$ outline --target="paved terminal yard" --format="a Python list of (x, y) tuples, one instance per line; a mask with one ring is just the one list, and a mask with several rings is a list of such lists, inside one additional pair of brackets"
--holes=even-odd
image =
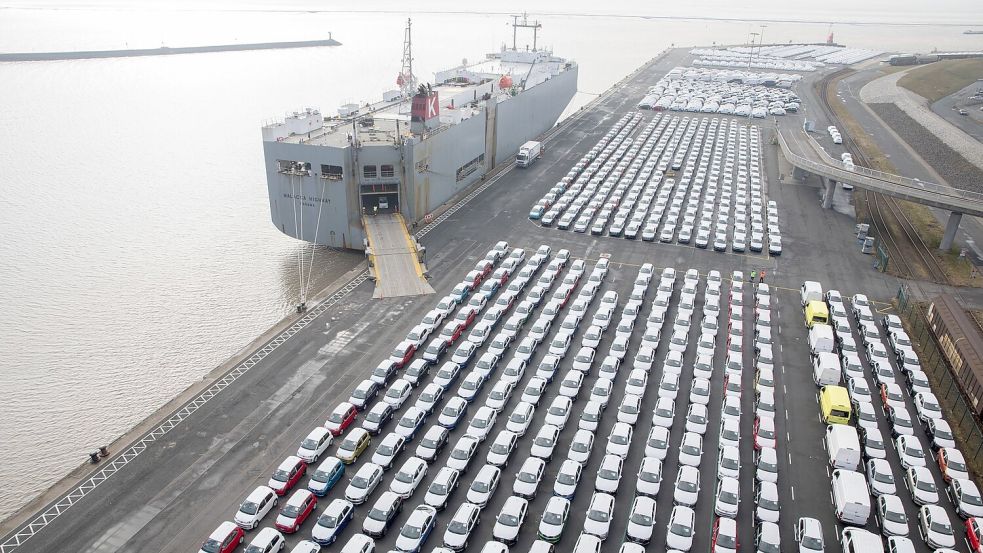
[[(194, 551), (221, 522), (231, 520), (243, 499), (258, 485), (265, 485), (272, 473), (354, 388), (500, 240), (524, 249), (527, 259), (544, 243), (556, 254), (565, 248), (572, 256), (549, 290), (557, 291), (575, 259), (585, 259), (585, 273), (571, 293), (577, 298), (601, 258), (610, 266), (538, 407), (530, 431), (520, 438), (499, 485), (471, 536), (469, 551), (476, 551), (491, 538), (496, 519), (554, 399), (605, 293), (617, 291), (616, 316), (596, 347), (596, 358), (585, 378), (512, 551), (526, 551), (535, 539), (540, 515), (552, 493), (553, 483), (579, 425), (577, 420), (599, 378), (599, 367), (615, 340), (618, 324), (643, 264), (654, 265), (654, 274), (631, 331), (625, 360), (614, 379), (608, 407), (604, 410), (558, 549), (571, 551), (584, 524), (600, 466), (665, 267), (675, 268), (676, 277), (657, 352), (615, 496), (614, 515), (602, 551), (617, 551), (624, 538), (662, 375), (688, 269), (696, 269), (699, 277), (679, 382), (650, 550), (666, 550), (666, 526), (673, 508), (673, 482), (677, 473), (710, 270), (722, 275), (719, 325), (714, 346), (707, 427), (704, 435), (692, 552), (711, 549), (721, 410), (733, 271), (742, 271), (741, 306), (734, 309), (743, 315), (740, 382), (740, 504), (736, 520), (742, 550), (753, 550), (755, 473), (754, 454), (755, 383), (754, 356), (755, 287), (747, 281), (751, 271), (765, 269), (771, 292), (776, 441), (782, 551), (792, 550), (794, 522), (802, 515), (820, 520), (828, 551), (838, 551), (840, 530), (831, 503), (827, 461), (798, 289), (804, 280), (816, 280), (849, 296), (865, 293), (884, 314), (899, 282), (873, 271), (851, 235), (852, 219), (821, 208), (814, 186), (778, 183), (776, 152), (768, 132), (762, 132), (762, 175), (768, 183), (768, 198), (778, 201), (783, 250), (781, 257), (714, 252), (679, 244), (620, 239), (547, 229), (528, 218), (529, 209), (626, 113), (633, 110), (648, 86), (676, 65), (686, 65), (692, 57), (677, 49), (617, 86), (595, 106), (576, 115), (549, 140), (547, 154), (529, 168), (508, 171), (423, 238), (435, 296), (373, 300), (371, 283), (363, 283), (269, 354), (169, 433), (150, 444), (139, 456), (18, 547), (3, 551)], [(487, 440), (479, 448), (446, 510), (441, 512), (423, 550), (440, 547), (448, 520), (455, 514), (499, 433), (573, 305), (572, 298), (558, 315)], [(545, 310), (545, 300), (532, 314), (460, 424), (450, 432), (449, 445), (429, 466), (428, 473), (375, 549), (390, 551), (401, 528), (460, 438), (534, 322)], [(368, 462), (381, 438), (397, 427), (392, 420), (356, 463), (347, 467), (344, 479), (319, 500), (316, 512), (288, 542), (287, 550), (310, 536), (316, 517), (332, 500), (343, 497), (348, 478)], [(361, 529), (367, 510), (392, 482), (395, 471), (416, 451), (420, 435), (409, 444), (366, 503), (356, 507), (354, 520), (328, 550), (337, 550)], [(887, 454), (908, 519), (915, 551), (931, 551), (918, 536), (916, 509), (904, 485), (898, 455), (889, 446)], [(945, 496), (940, 499), (956, 531), (957, 550), (966, 551), (959, 520)], [(396, 414), (399, 419), (434, 377), (433, 371)], [(889, 438), (891, 429), (879, 409), (875, 415), (882, 434)], [(454, 383), (437, 406), (438, 411), (459, 388)], [(917, 427), (915, 433), (929, 456), (926, 435)], [(940, 471), (929, 463), (929, 470), (942, 490)], [(261, 526), (272, 527), (276, 512), (266, 515)], [(916, 413), (907, 393), (904, 400), (910, 413)], [(866, 528), (879, 532), (873, 516)], [(444, 356), (447, 361), (466, 334)], [(437, 423), (431, 415), (423, 430)], [(518, 308), (514, 305), (497, 328)], [(524, 299), (532, 283), (517, 298)]]

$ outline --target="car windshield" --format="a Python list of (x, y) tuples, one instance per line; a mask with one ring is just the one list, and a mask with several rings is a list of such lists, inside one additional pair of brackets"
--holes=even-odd
[(926, 479), (917, 479), (916, 484), (916, 488), (920, 490), (929, 492), (933, 492), (937, 491), (934, 481)]
[(606, 479), (615, 480), (620, 477), (620, 471), (612, 469), (600, 469), (597, 474), (602, 478)]
[(506, 443), (501, 443), (497, 442), (492, 445), (490, 449), (495, 453), (501, 454), (505, 454), (509, 453), (510, 449), (510, 444)]
[(818, 551), (823, 551), (824, 546), (823, 540), (814, 536), (804, 535), (801, 537), (800, 544), (807, 549)]
[(380, 455), (387, 456), (392, 456), (394, 452), (394, 448), (388, 445), (384, 444), (380, 444), (377, 451)]
[(657, 483), (661, 482), (661, 477), (659, 473), (650, 472), (646, 471), (642, 471), (639, 476), (640, 480), (651, 483)]
[(683, 537), (690, 537), (692, 534), (692, 529), (690, 526), (682, 524), (675, 523), (670, 525), (670, 532), (675, 535)]
[(933, 520), (930, 524), (931, 531), (942, 534), (948, 535), (952, 535), (952, 530), (951, 526), (948, 522), (944, 521), (939, 521)]
[[(244, 553), (265, 553), (265, 548), (260, 545), (249, 545), (244, 551)], [(220, 551), (220, 549), (216, 549), (213, 551)]]
[(400, 482), (407, 483), (412, 483), (414, 480), (414, 475), (400, 471), (396, 475), (394, 479)]
[(885, 519), (892, 522), (899, 523), (906, 523), (907, 519), (905, 513), (899, 510), (895, 511), (888, 508), (883, 514)]
[(521, 424), (525, 423), (528, 417), (525, 413), (516, 412), (511, 415), (510, 420), (513, 422)]
[(546, 511), (543, 516), (543, 521), (548, 524), (557, 525), (561, 524), (563, 521), (563, 516), (562, 514), (550, 511)]
[[(201, 549), (208, 553), (222, 553), (222, 543), (217, 540), (209, 538), (208, 540), (203, 543)], [(257, 547), (251, 547), (250, 549), (254, 549), (261, 552), (261, 549)]]
[(630, 442), (627, 435), (616, 434), (611, 436), (611, 442), (618, 445), (626, 445)]
[(301, 506), (289, 504), (285, 505), (281, 511), (281, 515), (288, 517), (295, 517), (299, 515), (301, 511)]
[(740, 465), (738, 458), (728, 457), (722, 457), (720, 463), (722, 467), (730, 469), (738, 469)]
[(606, 511), (602, 511), (595, 509), (590, 509), (588, 513), (588, 518), (595, 521), (600, 522), (607, 522), (609, 519), (609, 513)]
[(692, 412), (689, 417), (689, 420), (695, 423), (700, 424), (706, 423), (706, 418), (703, 414), (696, 412)]
[(728, 549), (732, 548), (736, 548), (736, 540), (734, 536), (727, 534), (719, 533), (716, 541), (717, 545)]
[(290, 476), (289, 472), (281, 469), (277, 469), (273, 474), (272, 479), (282, 482), (286, 482), (289, 480)]
[(876, 471), (874, 473), (874, 480), (879, 482), (888, 483), (894, 483), (893, 473)]
[(920, 448), (921, 447), (909, 446), (905, 448), (905, 454), (917, 458), (923, 458), (924, 454)]
[(646, 526), (650, 526), (654, 523), (652, 517), (644, 513), (636, 512), (631, 515), (630, 519), (633, 523)]
[(729, 504), (736, 504), (738, 501), (737, 495), (731, 492), (727, 491), (721, 491), (718, 497), (721, 502)]
[(661, 408), (657, 408), (655, 412), (660, 417), (672, 418), (673, 414), (672, 410), (670, 409)]
[(453, 417), (459, 416), (460, 410), (452, 405), (448, 405), (442, 410), (442, 414)]
[(469, 533), (470, 529), (468, 523), (456, 520), (452, 520), (448, 526), (448, 531), (455, 534), (464, 535)]
[(489, 483), (479, 480), (473, 482), (471, 488), (475, 491), (481, 493), (488, 492), (490, 488)]
[(696, 483), (688, 480), (680, 480), (677, 485), (678, 489), (679, 489), (685, 492), (697, 492), (697, 487)]
[[(337, 517), (332, 514), (323, 514), (318, 520), (317, 524), (321, 526), (329, 528), (333, 528), (337, 526), (339, 521), (338, 517)], [(376, 512), (376, 509), (373, 509), (372, 513)], [(384, 515), (381, 520), (385, 520)]]
[(699, 446), (691, 444), (686, 444), (681, 446), (681, 451), (689, 455), (697, 455), (701, 454), (701, 449)]
[(587, 442), (574, 441), (571, 445), (571, 450), (581, 453), (585, 453), (589, 452), (591, 448)]
[(979, 506), (983, 506), (983, 501), (980, 496), (970, 491), (963, 489), (962, 491), (961, 500), (966, 503), (970, 505)]
[(562, 484), (569, 485), (573, 485), (577, 484), (578, 480), (576, 475), (572, 473), (568, 472), (562, 472), (557, 476), (557, 481)]
[(518, 480), (525, 483), (537, 483), (538, 481), (536, 475), (526, 472), (520, 472), (517, 477)]
[(456, 449), (452, 451), (451, 456), (452, 458), (460, 460), (466, 460), (470, 457), (469, 450), (463, 449)]
[(418, 527), (411, 525), (407, 523), (403, 528), (401, 532), (401, 535), (407, 538), (412, 539), (419, 539), (422, 535), (422, 529)]

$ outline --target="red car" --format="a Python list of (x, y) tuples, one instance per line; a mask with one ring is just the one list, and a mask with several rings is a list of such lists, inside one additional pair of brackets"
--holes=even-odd
[(471, 291), (477, 290), (480, 286), (484, 278), (483, 272), (477, 271), (470, 271), (466, 276), (462, 284), (468, 285)]
[(711, 552), (726, 551), (739, 551), (739, 541), (737, 535), (737, 525), (734, 519), (726, 517), (717, 517), (713, 526)]
[(397, 368), (402, 369), (409, 361), (417, 350), (417, 345), (413, 342), (404, 340), (395, 348), (391, 354), (390, 359), (395, 364)]
[(492, 273), (494, 266), (490, 261), (486, 260), (482, 260), (477, 263), (475, 267), (475, 271), (481, 273), (481, 278), (482, 280)]
[(306, 474), (307, 468), (307, 464), (300, 458), (296, 456), (290, 456), (284, 460), (274, 472), (267, 485), (273, 489), (276, 494), (281, 496), (285, 494), (296, 485), (299, 480)]
[(241, 544), (244, 538), (244, 531), (234, 523), (226, 521), (220, 524), (218, 527), (201, 546), (201, 551), (212, 553), (231, 553)]
[(468, 328), (474, 321), (477, 315), (477, 310), (470, 306), (466, 306), (459, 310), (455, 318), (455, 322), (459, 323), (463, 327), (462, 332)]
[(971, 517), (965, 521), (967, 540), (971, 553), (983, 553), (983, 529), (982, 529), (979, 521), (975, 518)]
[[(571, 295), (573, 288), (572, 286), (563, 286), (565, 287), (558, 288), (553, 297), (554, 300), (559, 300), (559, 304), (560, 308), (565, 307)], [(557, 297), (561, 291), (563, 293), (562, 297)]]
[(353, 424), (357, 416), (358, 411), (356, 406), (349, 402), (341, 402), (329, 416), (324, 426), (330, 431), (333, 436), (340, 436), (347, 428)]
[(446, 340), (444, 341), (450, 346), (454, 344), (460, 337), (463, 334), (465, 327), (456, 321), (453, 321), (446, 324), (439, 335)]
[(776, 448), (776, 441), (774, 421), (771, 417), (766, 417), (756, 416), (754, 422), (753, 428), (754, 438), (753, 445), (755, 450), (758, 451), (763, 447)]
[(298, 489), (290, 498), (281, 510), (276, 520), (275, 527), (285, 533), (294, 533), (299, 530), (303, 523), (316, 508), (317, 502), (316, 498), (313, 493), (306, 489)]

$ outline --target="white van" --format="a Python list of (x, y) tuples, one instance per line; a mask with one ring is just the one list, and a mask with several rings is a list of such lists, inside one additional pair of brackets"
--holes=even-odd
[(823, 289), (819, 282), (811, 281), (805, 281), (800, 289), (800, 296), (801, 304), (803, 308), (811, 301), (823, 301)]
[(861, 473), (843, 469), (833, 470), (831, 483), (835, 512), (838, 519), (845, 524), (860, 526), (866, 525), (870, 515), (871, 505), (869, 489), (865, 476)]
[(824, 352), (813, 357), (813, 379), (817, 386), (834, 385), (839, 385), (841, 378), (841, 369), (838, 356), (834, 353)]
[(834, 351), (835, 341), (833, 330), (830, 326), (823, 324), (815, 324), (809, 331), (809, 339), (810, 353), (815, 356), (824, 353), (831, 353)]
[(866, 530), (858, 528), (845, 528), (842, 532), (842, 549), (843, 553), (884, 553), (882, 538), (875, 534)]
[(852, 471), (857, 471), (861, 460), (861, 451), (858, 433), (854, 427), (847, 425), (836, 424), (827, 426), (825, 438), (825, 445), (829, 458), (829, 464), (835, 469), (844, 469)]

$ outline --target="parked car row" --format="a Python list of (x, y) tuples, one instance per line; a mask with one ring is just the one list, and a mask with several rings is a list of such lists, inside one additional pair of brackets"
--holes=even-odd
[[(969, 479), (964, 458), (956, 445), (954, 435), (921, 368), (913, 344), (896, 314), (875, 318), (873, 306), (866, 296), (858, 293), (850, 298), (850, 310), (838, 290), (823, 291), (818, 282), (805, 282), (800, 292), (807, 310), (817, 311), (816, 304), (828, 311), (828, 326), (814, 320), (810, 336), (817, 383), (821, 385), (819, 397), (822, 416), (830, 423), (826, 431), (826, 447), (833, 472), (831, 484), (835, 513), (843, 524), (865, 526), (872, 513), (889, 551), (913, 551), (911, 521), (925, 545), (932, 549), (955, 548), (957, 533), (941, 500), (943, 488), (955, 514), (964, 519), (983, 516), (983, 497), (975, 483)], [(878, 536), (853, 527), (843, 532), (843, 543), (869, 548), (882, 546)], [(879, 418), (883, 417), (891, 431), (891, 438), (881, 435)], [(841, 372), (820, 370), (828, 358), (830, 367), (839, 361)], [(974, 524), (967, 521), (964, 530), (970, 540)], [(929, 448), (925, 447), (919, 435), (923, 428)], [(834, 410), (842, 410), (844, 417), (835, 417)], [(854, 340), (854, 325), (861, 340)], [(844, 426), (851, 421), (856, 427)], [(821, 339), (824, 334), (833, 339)]]
[(797, 95), (789, 89), (797, 76), (784, 75), (751, 74), (739, 71), (677, 67), (649, 88), (637, 108), (658, 111), (679, 111), (761, 118), (771, 115), (779, 116), (798, 111), (801, 103)]
[[(651, 241), (692, 243), (701, 248), (712, 246), (716, 251), (759, 252), (767, 247), (772, 256), (782, 253), (777, 204), (770, 200), (765, 208), (760, 170), (760, 139), (756, 129), (750, 130), (734, 122), (721, 122), (716, 119), (653, 118), (635, 140), (629, 137), (639, 122), (637, 117), (622, 120), (545, 196), (531, 210), (530, 217), (540, 220), (542, 225), (583, 232)], [(667, 171), (675, 177), (663, 178)]]

